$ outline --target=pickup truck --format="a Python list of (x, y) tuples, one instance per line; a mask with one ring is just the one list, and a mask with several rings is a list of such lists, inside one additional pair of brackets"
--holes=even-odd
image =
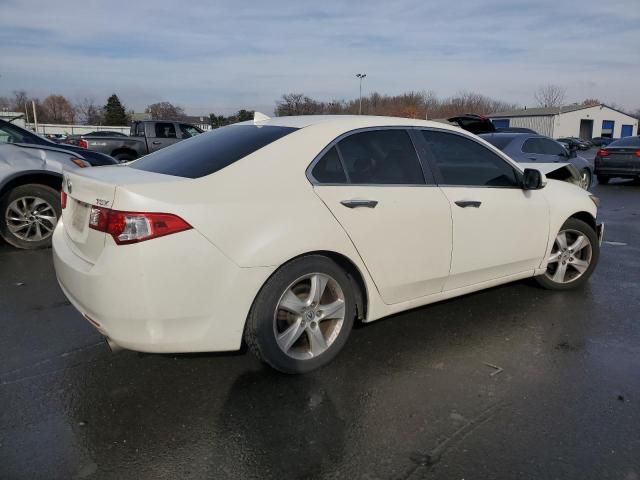
[(120, 162), (130, 161), (163, 148), (180, 141), (201, 134), (202, 130), (190, 124), (180, 122), (156, 120), (150, 121), (137, 121), (132, 123), (129, 136), (84, 136), (77, 141), (77, 145), (84, 148), (104, 153), (111, 156)]

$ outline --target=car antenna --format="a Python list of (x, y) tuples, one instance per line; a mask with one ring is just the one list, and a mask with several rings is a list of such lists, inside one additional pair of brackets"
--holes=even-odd
[(255, 123), (268, 120), (272, 117), (270, 117), (260, 112), (256, 111), (255, 110), (253, 119), (254, 123)]

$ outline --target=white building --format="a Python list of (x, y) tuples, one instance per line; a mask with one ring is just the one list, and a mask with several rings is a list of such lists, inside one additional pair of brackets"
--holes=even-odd
[(620, 138), (628, 136), (638, 135), (638, 119), (606, 105), (601, 104), (593, 106), (575, 105), (561, 107), (543, 108), (529, 108), (504, 112), (500, 112), (489, 115), (496, 128), (519, 127), (529, 128), (540, 134), (554, 138), (571, 137), (579, 137), (585, 139), (590, 139), (596, 137)]

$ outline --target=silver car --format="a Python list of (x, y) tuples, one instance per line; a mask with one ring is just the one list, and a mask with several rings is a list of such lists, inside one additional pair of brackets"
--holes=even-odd
[(84, 168), (90, 166), (81, 156), (64, 150), (36, 145), (4, 143), (0, 137), (0, 235), (8, 243), (18, 248), (31, 249), (49, 247), (54, 228), (61, 214), (60, 195), (63, 169)]

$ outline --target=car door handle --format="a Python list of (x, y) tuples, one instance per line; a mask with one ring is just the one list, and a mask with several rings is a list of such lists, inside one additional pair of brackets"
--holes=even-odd
[(348, 208), (360, 208), (358, 207), (374, 208), (378, 205), (378, 201), (372, 200), (344, 200), (339, 203)]
[(463, 208), (471, 207), (475, 208), (479, 208), (480, 207), (482, 202), (481, 201), (467, 200), (458, 200), (460, 201), (455, 201), (455, 204), (460, 207)]
[(163, 143), (160, 141), (153, 141), (152, 144), (155, 145), (159, 145)]

